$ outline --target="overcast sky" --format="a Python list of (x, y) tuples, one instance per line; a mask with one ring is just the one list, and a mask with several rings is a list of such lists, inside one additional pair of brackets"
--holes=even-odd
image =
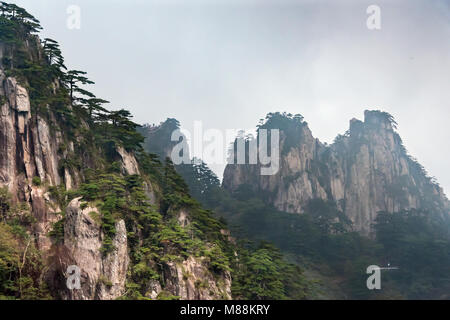
[[(43, 34), (60, 42), (68, 67), (87, 71), (96, 84), (92, 89), (97, 95), (112, 102), (111, 108), (123, 107), (131, 110), (137, 123), (158, 123), (168, 117), (176, 118), (190, 131), (195, 120), (203, 121), (205, 129), (251, 128), (270, 111), (284, 111), (302, 114), (316, 137), (325, 142), (331, 142), (337, 134), (347, 131), (351, 117), (362, 119), (364, 109), (381, 109), (393, 114), (399, 124), (398, 130), (408, 150), (449, 193), (450, 187), (450, 173), (448, 169), (450, 129), (450, 10), (449, 1), (428, 0), (352, 1), (278, 1), (237, 0), (199, 1), (37, 0), (12, 1), (24, 7), (39, 19), (44, 28)], [(366, 27), (367, 7), (376, 3), (381, 9), (381, 30), (370, 30)], [(78, 5), (81, 10), (81, 30), (67, 29), (68, 5)], [(220, 177), (223, 167), (215, 168)]]

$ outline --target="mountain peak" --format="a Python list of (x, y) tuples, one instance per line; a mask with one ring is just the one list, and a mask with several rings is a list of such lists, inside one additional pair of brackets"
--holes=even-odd
[(367, 124), (377, 126), (375, 127), (391, 130), (394, 128), (396, 128), (397, 124), (394, 119), (392, 115), (387, 112), (382, 111), (378, 110), (365, 110), (364, 113), (364, 123)]
[[(273, 176), (260, 176), (252, 166), (230, 165), (225, 168), (223, 186), (232, 191), (244, 184), (252, 187), (255, 192), (263, 193), (266, 201), (280, 210), (293, 213), (302, 213), (310, 200), (319, 199), (335, 202), (338, 206), (352, 221), (355, 229), (365, 234), (371, 234), (374, 220), (380, 211), (393, 212), (409, 209), (424, 209), (432, 211), (439, 215), (448, 216), (448, 202), (440, 187), (429, 178), (422, 166), (408, 155), (400, 137), (395, 130), (397, 124), (391, 114), (377, 110), (365, 110), (364, 115), (364, 122), (353, 118), (350, 122), (350, 130), (344, 135), (338, 136), (332, 145), (323, 145), (311, 136), (303, 134), (294, 135), (294, 131), (288, 131), (287, 137), (280, 140), (280, 170)], [(284, 126), (281, 130), (286, 130)]]

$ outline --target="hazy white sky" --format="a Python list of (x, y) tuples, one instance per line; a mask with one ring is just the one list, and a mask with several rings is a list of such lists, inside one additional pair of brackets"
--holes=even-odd
[[(308, 122), (315, 136), (325, 142), (331, 142), (336, 135), (347, 130), (349, 120), (354, 117), (362, 119), (364, 109), (380, 109), (392, 113), (399, 124), (399, 132), (409, 152), (418, 159), (446, 190), (450, 190), (450, 172), (448, 168), (450, 131), (449, 127), (450, 103), (450, 2), (442, 0), (339, 1), (249, 0), (216, 1), (60, 0), (25, 0), (13, 2), (24, 7), (41, 21), (45, 35), (60, 42), (69, 68), (85, 70), (96, 84), (92, 89), (97, 95), (110, 101), (113, 108), (123, 107), (132, 111), (138, 123), (157, 123), (169, 117), (176, 117), (186, 129), (191, 129), (195, 120), (203, 121), (205, 129), (251, 128), (270, 111), (285, 111), (302, 114)], [(381, 30), (369, 30), (366, 26), (366, 9), (371, 3), (381, 7)], [(71, 30), (66, 27), (68, 5), (78, 5), (81, 10), (81, 30)], [(222, 166), (216, 171), (220, 177)]]

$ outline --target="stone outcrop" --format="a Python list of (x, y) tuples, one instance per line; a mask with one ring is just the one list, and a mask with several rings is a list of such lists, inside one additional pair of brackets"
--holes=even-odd
[(233, 192), (241, 185), (248, 185), (256, 192), (263, 196), (266, 201), (282, 211), (301, 214), (310, 199), (320, 199), (334, 201), (338, 206), (352, 221), (356, 230), (370, 235), (372, 223), (379, 211), (394, 212), (404, 209), (419, 208), (431, 210), (443, 215), (449, 215), (449, 203), (441, 188), (430, 179), (420, 165), (408, 155), (395, 128), (395, 123), (388, 113), (377, 111), (366, 111), (364, 122), (354, 119), (350, 120), (350, 130), (344, 135), (338, 136), (333, 144), (327, 145), (314, 138), (306, 123), (303, 123), (300, 129), (301, 133), (294, 145), (286, 147), (287, 136), (280, 127), (280, 169), (277, 174), (270, 176), (261, 176), (259, 165), (244, 165), (228, 164), (224, 173), (223, 187)]
[(231, 299), (231, 276), (229, 272), (225, 272), (221, 275), (220, 279), (216, 279), (210, 271), (209, 271), (203, 258), (197, 258), (192, 256), (180, 263), (172, 262), (166, 263), (164, 272), (166, 284), (165, 289), (172, 293), (173, 295), (178, 296), (183, 300), (203, 300), (222, 299), (224, 300)]
[(64, 228), (64, 244), (60, 255), (64, 261), (61, 265), (62, 273), (70, 265), (75, 265), (81, 270), (81, 289), (71, 290), (66, 289), (61, 292), (64, 299), (87, 300), (95, 299), (108, 300), (117, 298), (124, 294), (126, 277), (129, 261), (127, 249), (127, 234), (124, 221), (120, 219), (116, 224), (116, 233), (113, 239), (114, 250), (105, 256), (102, 253), (101, 249), (104, 236), (101, 230), (99, 220), (99, 213), (97, 209), (89, 206), (83, 209), (81, 199), (78, 198), (71, 201), (66, 211), (66, 218)]
[[(163, 287), (158, 281), (149, 281), (148, 294), (149, 298), (156, 299), (162, 292), (169, 293), (170, 295), (178, 297), (182, 300), (218, 300), (216, 299), (226, 300), (231, 299), (231, 274), (227, 271), (223, 271), (218, 274), (211, 272), (208, 267), (208, 259), (204, 257), (198, 257), (190, 256), (182, 261), (169, 261), (163, 263)], [(177, 221), (180, 226), (184, 228), (189, 226), (191, 222), (190, 213), (186, 210), (181, 208), (176, 215)]]
[(52, 134), (46, 121), (36, 116), (32, 118), (30, 100), (27, 90), (13, 77), (6, 77), (4, 72), (0, 68), (0, 185), (8, 188), (15, 201), (28, 202), (37, 221), (34, 232), (39, 247), (44, 250), (49, 248), (49, 241), (46, 234), (55, 218), (52, 214), (59, 210), (56, 205), (50, 206), (48, 195), (38, 186), (33, 185), (32, 181), (35, 177), (51, 186), (60, 184), (62, 180), (58, 172), (58, 148), (60, 135)]
[(117, 146), (117, 151), (121, 158), (122, 164), (123, 173), (125, 174), (132, 175), (138, 175), (139, 173), (139, 167), (135, 157), (126, 151), (123, 147), (119, 146), (118, 148)]

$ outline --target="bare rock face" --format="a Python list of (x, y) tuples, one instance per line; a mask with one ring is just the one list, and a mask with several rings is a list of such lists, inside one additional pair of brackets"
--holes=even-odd
[(139, 167), (135, 157), (127, 152), (123, 147), (119, 146), (118, 148), (117, 146), (117, 151), (120, 156), (122, 160), (122, 166), (124, 173), (125, 174), (132, 175), (139, 174)]
[(148, 282), (146, 293), (147, 291), (147, 297), (153, 300), (157, 300), (158, 298), (158, 297), (162, 291), (162, 287), (159, 281), (153, 279)]
[(34, 234), (39, 248), (45, 255), (51, 247), (52, 243), (48, 235), (51, 230), (52, 232), (53, 224), (60, 219), (59, 212), (61, 211), (58, 205), (51, 200), (48, 193), (43, 187), (34, 186), (30, 186), (30, 200), (32, 204), (32, 213), (37, 222), (34, 225)]
[(87, 207), (82, 209), (80, 197), (71, 201), (67, 209), (64, 230), (64, 251), (61, 255), (64, 257), (65, 261), (62, 265), (62, 272), (70, 265), (75, 265), (81, 270), (81, 289), (63, 290), (62, 295), (63, 299), (84, 300), (90, 300), (94, 299), (109, 300), (117, 298), (124, 294), (125, 290), (126, 275), (129, 261), (127, 249), (127, 235), (124, 221), (121, 220), (116, 223), (116, 233), (113, 241), (114, 251), (104, 256), (101, 251), (103, 236), (98, 220), (99, 214), (97, 208)]
[(286, 147), (286, 137), (281, 127), (280, 156), (280, 170), (274, 176), (260, 176), (258, 165), (228, 165), (224, 173), (223, 186), (229, 190), (234, 191), (241, 185), (245, 184), (252, 187), (254, 191), (264, 195), (265, 200), (281, 211), (301, 214), (308, 202), (312, 199), (330, 200), (336, 202), (338, 206), (352, 221), (356, 230), (364, 234), (370, 234), (372, 224), (379, 211), (392, 212), (415, 208), (427, 208), (443, 215), (448, 215), (450, 208), (449, 202), (440, 187), (428, 178), (419, 164), (407, 154), (400, 137), (394, 129), (395, 122), (385, 113), (378, 111), (366, 111), (364, 122), (354, 119), (350, 120), (350, 130), (343, 136), (339, 136), (332, 145), (324, 145), (314, 138), (306, 124), (302, 125), (300, 139), (292, 146)]
[(127, 233), (124, 220), (121, 220), (116, 223), (116, 234), (113, 240), (113, 245), (115, 249), (112, 253), (108, 254), (107, 257), (102, 260), (103, 270), (103, 281), (100, 286), (100, 289), (98, 293), (98, 298), (102, 300), (112, 300), (124, 294), (125, 290), (126, 276), (129, 263), (129, 260), (127, 248)]
[[(18, 191), (20, 170), (22, 166), (25, 167), (22, 159), (30, 160), (29, 149), (30, 146), (29, 141), (25, 136), (26, 127), (31, 116), (30, 109), (30, 105), (27, 92), (22, 86), (18, 85), (14, 78), (7, 78), (1, 69), (0, 72), (0, 98), (1, 96), (0, 125), (0, 184), (7, 187), (12, 191)], [(26, 168), (29, 173), (32, 169), (27, 162)], [(20, 180), (25, 178), (23, 175)], [(26, 190), (19, 190), (23, 192)]]
[(166, 285), (165, 290), (178, 297), (182, 300), (215, 300), (220, 299), (224, 300), (231, 299), (231, 276), (229, 272), (223, 272), (223, 274), (215, 278), (213, 274), (206, 266), (204, 258), (192, 257), (192, 256), (180, 263), (172, 262), (166, 263), (164, 273)]
[(190, 223), (189, 213), (185, 210), (183, 209), (179, 211), (177, 215), (177, 221), (180, 226), (185, 227), (189, 225)]
[(144, 185), (143, 183), (145, 193), (149, 200), (149, 203), (153, 205), (156, 205), (157, 201), (157, 197), (156, 193), (155, 186), (153, 185), (149, 182), (144, 182)]
[(280, 168), (275, 175), (268, 175), (264, 176), (260, 175), (260, 170), (259, 165), (227, 165), (224, 173), (223, 186), (232, 191), (237, 189), (240, 185), (245, 184), (252, 186), (254, 190), (263, 194), (266, 199), (278, 209), (285, 212), (298, 213), (302, 212), (304, 206), (308, 200), (316, 198), (327, 199), (327, 193), (323, 186), (319, 183), (319, 177), (313, 174), (313, 167), (322, 146), (318, 140), (313, 137), (311, 131), (305, 124), (301, 129), (301, 138), (298, 142), (298, 145), (293, 148), (285, 148), (287, 137), (283, 131), (280, 132), (280, 150), (287, 150), (280, 158)]
[(38, 174), (42, 181), (47, 181), (51, 185), (59, 185), (61, 182), (61, 178), (58, 172), (58, 147), (61, 142), (57, 137), (57, 135), (51, 133), (47, 121), (38, 116), (37, 119), (37, 125), (33, 129), (36, 139), (34, 139), (35, 143), (34, 148), (36, 165)]
[[(151, 280), (148, 285), (147, 294), (150, 299), (157, 299), (163, 290), (167, 294), (178, 297), (182, 300), (218, 300), (216, 299), (226, 300), (231, 299), (231, 274), (227, 271), (223, 271), (218, 274), (211, 271), (208, 267), (208, 259), (204, 257), (195, 257), (191, 256), (180, 262), (171, 261), (163, 263), (163, 272), (162, 277), (163, 287), (157, 280)], [(178, 224), (184, 228), (190, 225), (190, 215), (187, 210), (181, 209), (176, 216)]]
[(58, 171), (58, 148), (60, 141), (58, 135), (51, 132), (47, 122), (38, 116), (34, 119), (32, 119), (30, 107), (30, 101), (27, 90), (23, 86), (19, 84), (15, 78), (6, 78), (4, 74), (0, 69), (0, 80), (1, 84), (0, 93), (3, 102), (1, 107), (0, 131), (2, 154), (0, 160), (0, 181), (9, 186), (11, 191), (19, 191), (11, 193), (16, 194), (23, 190), (17, 190), (17, 185), (19, 182), (16, 178), (21, 172), (25, 171), (25, 178), (30, 180), (35, 176), (40, 177), (42, 181), (46, 181), (51, 185), (58, 185), (61, 181)]
[(32, 184), (32, 179), (38, 176), (41, 182), (51, 186), (60, 184), (62, 180), (58, 172), (58, 148), (61, 142), (61, 136), (51, 131), (47, 122), (38, 116), (32, 116), (30, 100), (28, 92), (14, 77), (6, 77), (4, 72), (0, 68), (0, 187), (7, 187), (12, 195), (14, 200), (29, 203), (33, 215), (37, 222), (33, 231), (36, 237), (38, 248), (44, 251), (50, 247), (50, 241), (46, 235), (55, 219), (54, 213), (59, 210), (56, 204), (52, 203), (45, 195), (45, 191), (41, 188)]

